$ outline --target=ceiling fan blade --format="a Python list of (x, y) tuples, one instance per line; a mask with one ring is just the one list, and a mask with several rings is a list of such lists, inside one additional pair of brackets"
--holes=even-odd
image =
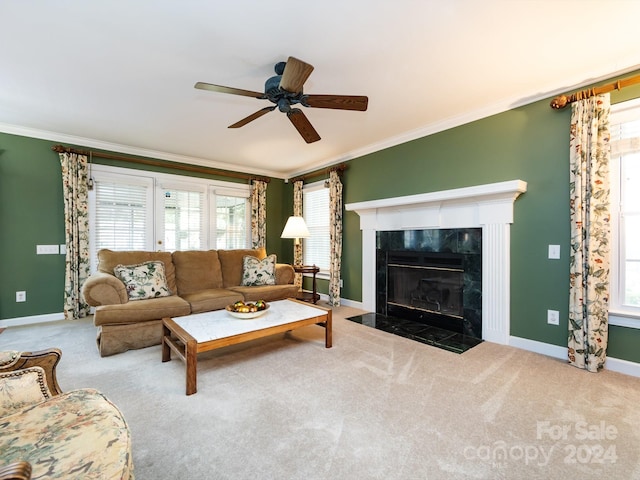
[(266, 107), (258, 111), (239, 121), (229, 126), (228, 128), (239, 128), (256, 119), (274, 110), (277, 106), (273, 106), (269, 107)]
[(299, 108), (294, 108), (287, 112), (287, 116), (291, 122), (295, 127), (303, 138), (307, 143), (312, 143), (317, 141), (321, 139), (321, 138), (309, 121), (305, 115)]
[(313, 66), (293, 57), (289, 57), (286, 63), (286, 65), (280, 81), (280, 88), (292, 93), (298, 93), (302, 91), (305, 82), (312, 72), (314, 68)]
[(193, 86), (197, 89), (207, 90), (222, 93), (232, 94), (246, 96), (256, 98), (266, 98), (263, 93), (224, 86), (216, 85), (202, 82), (198, 82)]
[(366, 111), (368, 106), (368, 97), (364, 96), (331, 95), (330, 95), (305, 95), (302, 99), (302, 104), (310, 107), (334, 109), (362, 111)]

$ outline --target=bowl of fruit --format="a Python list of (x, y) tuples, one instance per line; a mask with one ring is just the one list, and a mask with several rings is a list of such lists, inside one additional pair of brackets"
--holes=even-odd
[(247, 302), (239, 301), (224, 308), (233, 316), (240, 319), (251, 319), (256, 318), (264, 314), (269, 309), (269, 305), (264, 300), (259, 300), (255, 302)]

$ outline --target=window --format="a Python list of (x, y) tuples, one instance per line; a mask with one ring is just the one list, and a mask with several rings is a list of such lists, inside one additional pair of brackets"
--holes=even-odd
[(164, 220), (163, 224), (164, 236), (164, 249), (168, 251), (183, 250), (195, 250), (202, 249), (205, 245), (204, 218), (204, 203), (205, 191), (190, 190), (164, 187), (162, 195), (164, 206)]
[(612, 106), (611, 121), (611, 214), (612, 236), (610, 315), (610, 323), (617, 325), (640, 327), (636, 319), (628, 318), (633, 317), (640, 318), (640, 245), (637, 240), (640, 236), (640, 101), (636, 100)]
[(325, 275), (329, 274), (330, 260), (329, 206), (329, 189), (324, 187), (324, 182), (317, 182), (308, 185), (303, 188), (303, 216), (310, 233), (310, 237), (303, 239), (303, 246), (304, 264), (309, 265), (314, 264), (320, 268), (320, 273)]
[(250, 223), (248, 203), (246, 199), (240, 197), (228, 195), (224, 195), (224, 192), (220, 192), (215, 196), (216, 216), (216, 225), (215, 236), (216, 244), (215, 248), (220, 249), (233, 249), (246, 248), (248, 245), (247, 240), (249, 233), (249, 227)]
[(170, 251), (181, 250), (246, 248), (250, 243), (250, 230), (249, 185), (112, 167), (100, 165), (92, 165), (94, 187), (89, 194), (90, 240), (92, 267), (95, 271), (98, 250), (104, 248), (116, 250), (161, 250)]

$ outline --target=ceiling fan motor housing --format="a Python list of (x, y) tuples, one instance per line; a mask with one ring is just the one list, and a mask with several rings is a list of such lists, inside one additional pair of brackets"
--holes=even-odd
[(276, 75), (269, 78), (265, 83), (265, 97), (271, 102), (277, 105), (279, 110), (284, 113), (289, 112), (292, 105), (302, 102), (303, 91), (294, 93), (280, 88), (282, 76), (286, 62), (279, 62), (275, 67)]

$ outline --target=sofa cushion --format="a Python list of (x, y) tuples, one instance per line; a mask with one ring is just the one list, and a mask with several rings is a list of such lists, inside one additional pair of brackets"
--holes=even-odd
[(258, 300), (272, 301), (285, 299), (288, 298), (295, 298), (298, 293), (298, 287), (292, 284), (288, 284), (284, 285), (252, 286), (243, 286), (231, 287), (228, 289), (241, 294), (246, 302), (254, 302)]
[(124, 418), (118, 408), (99, 392), (90, 388), (67, 392), (2, 418), (2, 434), (0, 438), (0, 448), (3, 464), (19, 461), (29, 461), (33, 469), (32, 478), (63, 479), (126, 479), (133, 478), (133, 469), (130, 432)]
[(233, 286), (240, 286), (241, 284), (243, 271), (243, 258), (248, 255), (255, 257), (262, 261), (266, 256), (266, 251), (263, 247), (258, 249), (244, 249), (222, 250), (218, 250), (218, 256), (221, 264), (223, 280), (223, 287), (226, 288)]
[(4, 416), (32, 405), (46, 400), (52, 397), (46, 382), (45, 373), (42, 367), (38, 366), (27, 368), (9, 372), (0, 373), (0, 417)]
[(174, 295), (173, 296), (150, 299), (140, 300), (123, 304), (104, 305), (96, 307), (94, 317), (94, 322), (95, 326), (107, 324), (123, 324), (141, 322), (161, 319), (165, 317), (170, 317), (188, 315), (190, 312), (190, 304), (183, 299)]
[(227, 289), (209, 289), (183, 295), (182, 298), (191, 304), (191, 313), (198, 313), (223, 309), (228, 305), (244, 300), (243, 294)]
[(98, 258), (99, 262), (98, 267), (99, 271), (113, 275), (115, 267), (120, 264), (125, 265), (131, 265), (140, 264), (145, 262), (158, 260), (163, 262), (165, 270), (165, 274), (169, 290), (175, 295), (177, 291), (175, 280), (175, 270), (170, 252), (136, 251), (114, 251), (107, 249), (101, 249), (98, 253)]
[(261, 260), (255, 257), (247, 255), (243, 257), (243, 274), (241, 284), (241, 286), (250, 286), (273, 285), (275, 284), (275, 268), (277, 259), (275, 254), (272, 254)]
[(175, 269), (177, 291), (180, 296), (208, 289), (220, 289), (223, 285), (221, 264), (216, 250), (209, 250), (207, 251), (176, 251), (172, 253), (172, 257)]
[(164, 264), (160, 261), (149, 261), (141, 264), (131, 265), (117, 265), (114, 269), (115, 276), (123, 282), (125, 286), (129, 300), (140, 300), (170, 296), (171, 292), (168, 288), (165, 273)]

